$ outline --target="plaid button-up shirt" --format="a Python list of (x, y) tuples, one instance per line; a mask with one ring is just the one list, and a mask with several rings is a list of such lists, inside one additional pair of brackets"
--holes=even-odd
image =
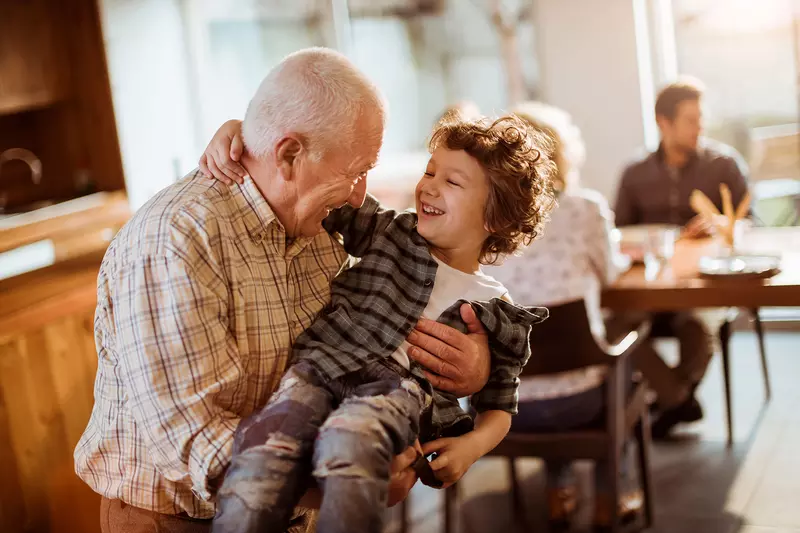
[[(346, 206), (331, 213), (323, 224), (327, 232), (342, 235), (346, 252), (361, 259), (356, 265), (336, 277), (331, 287), (331, 303), (320, 316), (295, 342), (294, 357), (308, 359), (325, 379), (333, 380), (360, 369), (377, 359), (389, 357), (406, 338), (422, 314), (431, 294), (438, 266), (432, 257), (427, 243), (416, 230), (417, 216), (411, 212), (399, 213), (381, 208), (376, 200), (369, 195), (360, 209)], [(494, 298), (491, 302), (471, 302), (489, 335), (492, 360), (489, 383), (471, 399), (477, 411), (502, 410), (516, 415), (519, 374), (530, 356), (529, 337), (531, 326), (547, 317), (545, 308), (522, 308)], [(424, 383), (433, 396), (432, 433), (422, 436), (428, 439), (461, 434), (472, 429), (472, 419), (460, 408), (455, 395), (431, 389), (418, 366), (414, 365), (411, 372)], [(455, 303), (441, 314), (438, 321), (466, 332), (466, 326), (460, 318), (461, 300)]]
[(141, 208), (110, 244), (99, 273), (95, 333), (99, 360), (92, 417), (75, 451), (76, 473), (99, 494), (145, 509), (171, 514), (185, 513), (196, 518), (211, 518), (215, 511), (210, 483), (221, 475), (232, 454), (233, 436), (240, 420), (265, 405), (284, 372), (294, 341), (330, 299), (330, 283), (347, 257), (340, 243), (325, 233), (288, 244), (284, 230), (251, 180), (240, 186), (229, 187), (196, 172), (163, 191)]

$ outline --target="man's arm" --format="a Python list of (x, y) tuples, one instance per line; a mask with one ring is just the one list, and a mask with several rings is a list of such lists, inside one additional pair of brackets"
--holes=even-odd
[(137, 425), (147, 442), (149, 455), (162, 475), (173, 482), (190, 482), (195, 495), (207, 501), (218, 481), (231, 459), (234, 433), (240, 421), (238, 416), (222, 407), (218, 399), (225, 396), (230, 397), (242, 386), (243, 370), (236, 344), (227, 329), (228, 301), (219, 287), (209, 288), (215, 284), (212, 274), (200, 273), (179, 254), (169, 252), (163, 256), (141, 258), (126, 266), (117, 277), (113, 313), (121, 372), (127, 385), (127, 401)]
[(381, 234), (397, 215), (396, 211), (383, 208), (377, 200), (371, 195), (367, 194), (364, 203), (359, 209), (348, 204), (331, 212), (323, 222), (323, 228), (330, 234), (340, 234), (343, 239), (344, 248), (347, 253), (355, 257), (362, 257), (370, 247), (375, 237)]
[(424, 367), (426, 377), (433, 387), (454, 394), (459, 397), (465, 397), (478, 392), (485, 386), (489, 378), (491, 363), (488, 336), (474, 309), (468, 304), (463, 304), (460, 309), (461, 317), (467, 326), (468, 333), (464, 334), (454, 328), (432, 320), (422, 318), (406, 339), (412, 346), (408, 353), (410, 358)]
[(640, 221), (632, 190), (632, 169), (628, 168), (623, 174), (620, 180), (614, 211), (617, 226), (625, 226), (639, 223)]
[(746, 165), (737, 152), (736, 157), (728, 157), (724, 158), (724, 164), (722, 170), (721, 181), (727, 184), (731, 192), (731, 198), (735, 209), (743, 199), (748, 190), (748, 185), (746, 175), (748, 171)]

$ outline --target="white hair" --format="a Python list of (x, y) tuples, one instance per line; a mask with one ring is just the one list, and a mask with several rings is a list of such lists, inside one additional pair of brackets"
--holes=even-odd
[(302, 136), (313, 156), (319, 157), (327, 151), (356, 141), (357, 125), (363, 118), (371, 118), (380, 124), (378, 131), (360, 132), (366, 134), (382, 135), (385, 121), (385, 108), (382, 97), (374, 84), (343, 55), (333, 50), (322, 48), (309, 48), (290, 54), (268, 73), (250, 102), (242, 126), (242, 135), (246, 148), (253, 157), (261, 158), (269, 154), (280, 139), (287, 134), (294, 133)]

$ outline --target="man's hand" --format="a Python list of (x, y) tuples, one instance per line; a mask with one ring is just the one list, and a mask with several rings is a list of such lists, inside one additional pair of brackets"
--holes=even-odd
[(408, 495), (411, 489), (417, 481), (417, 475), (412, 466), (423, 452), (418, 440), (414, 445), (409, 447), (402, 453), (394, 458), (391, 465), (391, 474), (388, 499), (388, 506), (391, 507), (404, 500)]
[(437, 322), (422, 318), (406, 339), (412, 346), (408, 353), (409, 357), (424, 367), (426, 377), (434, 387), (454, 394), (460, 398), (480, 391), (488, 381), (491, 361), (487, 335), (473, 308), (467, 303), (460, 308), (461, 316), (468, 328), (468, 333), (464, 334), (453, 328)]
[(689, 221), (684, 227), (681, 232), (681, 237), (691, 239), (703, 238), (711, 236), (713, 231), (713, 226), (705, 216), (701, 215), (697, 215)]

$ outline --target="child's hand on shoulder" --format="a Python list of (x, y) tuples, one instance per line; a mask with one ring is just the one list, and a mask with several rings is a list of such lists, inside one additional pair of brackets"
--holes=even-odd
[(423, 445), (423, 452), (426, 456), (435, 452), (438, 456), (429, 464), (437, 477), (444, 484), (442, 488), (447, 488), (461, 478), (472, 465), (482, 456), (477, 445), (470, 439), (470, 433), (460, 437), (452, 438), (444, 438), (429, 442)]

